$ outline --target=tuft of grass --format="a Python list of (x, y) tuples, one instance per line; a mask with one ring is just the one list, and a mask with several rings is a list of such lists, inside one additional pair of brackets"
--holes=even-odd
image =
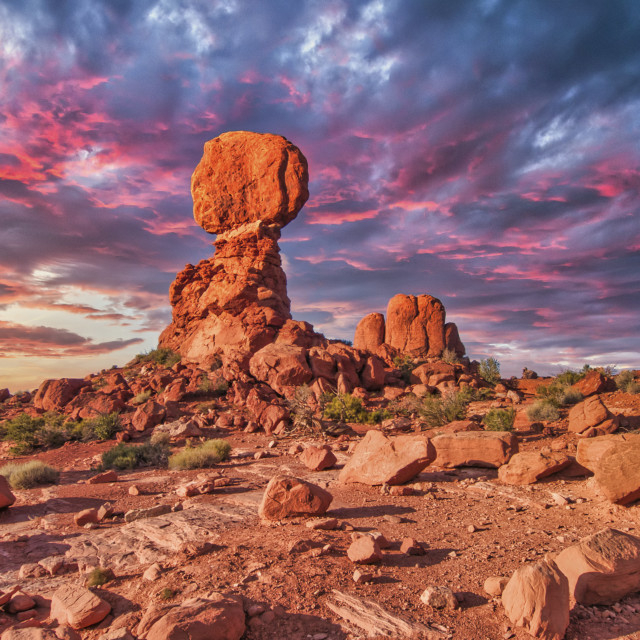
[(28, 489), (39, 485), (50, 484), (57, 484), (59, 480), (59, 472), (52, 467), (39, 461), (29, 461), (31, 462), (16, 464), (14, 463), (3, 466), (0, 470), (0, 475), (5, 476), (11, 487), (15, 489)]
[(117, 432), (121, 430), (121, 423), (119, 415), (116, 411), (108, 414), (101, 414), (94, 418), (83, 420), (81, 426), (83, 436), (83, 440), (91, 440), (96, 439), (105, 441), (111, 439)]
[(353, 422), (363, 424), (378, 424), (384, 420), (392, 416), (388, 411), (379, 409), (369, 411), (363, 407), (362, 400), (349, 394), (332, 394), (322, 399), (323, 405), (323, 415), (326, 419), (343, 422)]
[(547, 398), (545, 398), (538, 400), (527, 409), (527, 417), (532, 421), (554, 421), (559, 419), (559, 412), (556, 404)]
[(578, 390), (570, 387), (565, 389), (560, 397), (560, 404), (565, 405), (571, 405), (580, 402), (584, 399), (583, 394)]
[(482, 421), (487, 431), (513, 431), (516, 412), (514, 408), (508, 409), (491, 409), (484, 417)]
[(164, 587), (158, 594), (161, 600), (169, 600), (175, 597), (176, 593), (176, 591), (167, 587)]
[(115, 578), (115, 576), (112, 570), (107, 568), (99, 567), (95, 567), (89, 574), (87, 581), (87, 587), (98, 587), (103, 585), (109, 582)]
[(410, 384), (412, 371), (418, 366), (414, 361), (412, 357), (406, 354), (402, 356), (396, 356), (393, 360), (393, 364), (400, 372), (401, 377), (406, 384)]
[(211, 380), (206, 374), (203, 374), (197, 390), (196, 395), (201, 396), (206, 396), (221, 397), (225, 395), (229, 388), (228, 382), (223, 378), (219, 376), (215, 380)]
[(171, 437), (169, 433), (165, 431), (154, 431), (150, 438), (150, 443), (153, 445), (160, 445), (165, 447), (169, 447), (171, 441)]
[(626, 393), (632, 394), (636, 394), (640, 392), (640, 385), (635, 381), (633, 371), (629, 370), (624, 370), (615, 377), (616, 387), (620, 390)]
[(135, 364), (154, 363), (168, 367), (170, 367), (181, 361), (181, 355), (168, 348), (163, 347), (159, 347), (146, 353), (138, 354), (130, 364)]
[(141, 466), (166, 466), (168, 458), (169, 452), (168, 448), (163, 444), (146, 443), (142, 445), (127, 445), (122, 442), (102, 454), (102, 469), (114, 468), (119, 470), (132, 469)]
[(130, 404), (135, 405), (145, 404), (152, 394), (151, 390), (147, 390), (139, 393), (130, 400)]
[(493, 385), (497, 384), (500, 380), (500, 365), (497, 359), (492, 357), (480, 361), (478, 365), (478, 375), (485, 380), (488, 384)]
[(446, 363), (451, 364), (455, 364), (460, 363), (460, 359), (456, 353), (456, 352), (450, 349), (445, 348), (441, 355), (441, 360)]
[(187, 447), (169, 458), (169, 468), (182, 470), (212, 467), (216, 464), (228, 458), (231, 450), (231, 446), (227, 441), (220, 439), (206, 440), (202, 445), (194, 447)]

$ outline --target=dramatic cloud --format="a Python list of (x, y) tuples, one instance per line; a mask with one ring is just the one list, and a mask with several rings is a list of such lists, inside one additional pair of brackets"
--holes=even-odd
[(309, 157), (311, 198), (299, 216), (283, 231), (282, 246), (294, 313), (332, 337), (351, 338), (358, 319), (369, 311), (382, 311), (394, 293), (429, 293), (443, 300), (472, 357), (498, 355), (507, 374), (532, 365), (544, 373), (588, 363), (638, 367), (640, 156), (640, 8), (631, 2), (484, 0), (332, 0), (326, 3), (240, 0), (87, 0), (77, 3), (26, 0), (0, 5), (0, 316), (3, 357), (33, 385), (50, 357), (79, 367), (78, 375), (106, 365), (114, 348), (125, 360), (142, 347), (151, 348), (169, 318), (168, 287), (179, 268), (211, 255), (210, 237), (192, 222), (189, 180), (205, 141), (227, 130), (271, 131), (289, 137)]

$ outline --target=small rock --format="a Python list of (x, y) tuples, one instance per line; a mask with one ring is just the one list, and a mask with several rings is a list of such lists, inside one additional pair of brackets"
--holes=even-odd
[(90, 508), (91, 509), (86, 509), (79, 512), (74, 515), (74, 519), (75, 523), (79, 526), (84, 526), (90, 523), (96, 523), (99, 521), (98, 510)]
[(363, 572), (356, 568), (353, 575), (353, 581), (357, 584), (367, 583), (368, 582), (372, 582), (374, 578), (373, 574)]
[(495, 596), (500, 596), (510, 579), (506, 577), (495, 576), (491, 576), (486, 579), (483, 585), (483, 589), (488, 595)]
[(458, 606), (458, 601), (451, 589), (444, 586), (428, 586), (421, 595), (420, 598), (423, 603), (436, 609), (456, 609)]
[(15, 613), (27, 611), (34, 608), (36, 604), (35, 600), (29, 595), (20, 593), (14, 596), (9, 602), (7, 607), (9, 612), (15, 614)]
[(151, 508), (130, 510), (126, 512), (124, 518), (126, 523), (132, 522), (136, 520), (154, 517), (168, 513), (172, 510), (170, 505), (163, 504), (150, 507)]
[(129, 495), (136, 496), (141, 495), (142, 492), (138, 485), (134, 484), (130, 486), (128, 491)]
[(402, 540), (400, 551), (408, 555), (425, 555), (425, 550), (422, 544), (413, 538), (407, 537)]
[(87, 484), (96, 484), (116, 482), (118, 481), (118, 474), (113, 470), (109, 470), (93, 476), (87, 480)]
[(155, 581), (160, 577), (162, 573), (162, 569), (158, 563), (154, 563), (146, 569), (143, 574), (143, 578), (148, 581)]
[(347, 551), (347, 555), (351, 561), (357, 564), (375, 564), (380, 562), (382, 558), (382, 553), (377, 541), (370, 536), (366, 535), (360, 535), (353, 541)]
[(335, 518), (324, 518), (322, 519), (318, 519), (310, 520), (306, 522), (306, 527), (315, 530), (334, 530), (338, 528), (339, 524), (338, 520)]

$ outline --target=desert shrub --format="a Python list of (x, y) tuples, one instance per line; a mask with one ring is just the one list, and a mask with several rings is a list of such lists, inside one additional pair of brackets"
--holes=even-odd
[(41, 416), (33, 417), (25, 413), (20, 414), (11, 420), (7, 420), (0, 424), (0, 436), (5, 440), (13, 442), (10, 452), (16, 455), (21, 455), (31, 452), (34, 448), (46, 446), (51, 447), (59, 446), (69, 440), (74, 438), (72, 423), (66, 422), (65, 416), (54, 412), (48, 412)]
[(349, 394), (331, 394), (328, 399), (324, 399), (325, 403), (323, 409), (323, 414), (326, 419), (343, 422), (354, 422), (362, 424), (377, 424), (392, 415), (387, 411), (379, 409), (369, 411), (365, 409), (361, 400)]
[(130, 404), (134, 405), (138, 405), (146, 403), (148, 401), (152, 394), (151, 390), (147, 390), (139, 393), (130, 400)]
[(536, 393), (538, 397), (546, 400), (551, 404), (557, 406), (575, 404), (583, 399), (582, 393), (570, 386), (585, 376), (570, 370), (568, 370), (558, 375), (550, 384), (539, 386)]
[(451, 350), (452, 349), (445, 348), (441, 355), (441, 360), (446, 363), (451, 364), (455, 364), (460, 362), (460, 358), (458, 356), (455, 351)]
[(223, 377), (218, 377), (215, 381), (210, 379), (206, 374), (203, 374), (196, 393), (195, 395), (202, 396), (210, 396), (221, 397), (225, 395), (230, 387), (228, 383)]
[(499, 409), (493, 408), (484, 417), (482, 421), (487, 431), (513, 431), (513, 427), (516, 413), (514, 408), (506, 409)]
[(169, 600), (176, 596), (176, 591), (167, 587), (164, 587), (159, 593), (159, 597), (163, 600)]
[(417, 367), (410, 355), (406, 355), (401, 356), (397, 356), (393, 359), (393, 363), (396, 368), (400, 371), (401, 377), (406, 384), (410, 384), (412, 371)]
[(29, 461), (31, 462), (16, 464), (14, 463), (3, 466), (0, 470), (0, 475), (5, 476), (12, 488), (19, 489), (26, 489), (45, 484), (56, 484), (59, 480), (59, 472), (52, 467), (39, 461)]
[(479, 362), (478, 367), (478, 375), (491, 385), (497, 384), (500, 380), (500, 365), (497, 359), (490, 357)]
[(398, 416), (410, 417), (416, 414), (418, 414), (421, 406), (421, 399), (411, 393), (404, 395), (400, 398), (389, 403), (387, 410), (390, 414)]
[(423, 400), (419, 412), (421, 416), (429, 427), (434, 428), (442, 426), (452, 421), (464, 419), (469, 402), (474, 399), (473, 390), (469, 387), (465, 387), (459, 391), (450, 391), (445, 393), (441, 396), (426, 396)]
[(103, 585), (109, 582), (115, 578), (114, 574), (112, 570), (107, 568), (99, 567), (95, 567), (89, 574), (87, 581), (87, 587), (98, 587)]
[(559, 417), (558, 406), (548, 399), (540, 399), (535, 402), (528, 408), (526, 414), (530, 421), (556, 421)]
[(288, 401), (291, 417), (291, 427), (293, 431), (312, 432), (317, 432), (322, 430), (321, 422), (315, 415), (313, 398), (310, 388), (306, 385), (301, 385), (295, 389), (293, 394)]
[(138, 354), (134, 359), (133, 364), (154, 363), (170, 367), (181, 361), (181, 356), (177, 353), (168, 348), (163, 347), (159, 347), (146, 353)]
[(91, 435), (91, 439), (107, 440), (112, 438), (121, 428), (121, 423), (119, 415), (116, 411), (108, 414), (100, 414), (99, 416), (83, 421), (86, 425), (87, 430)]
[(570, 405), (575, 404), (583, 400), (584, 398), (583, 394), (577, 389), (571, 387), (564, 389), (560, 398), (560, 404), (565, 405)]
[(158, 444), (146, 443), (142, 445), (127, 445), (122, 442), (102, 454), (102, 469), (113, 468), (122, 470), (127, 469), (132, 469), (141, 466), (166, 466), (169, 453), (168, 448), (162, 444)]
[(227, 441), (220, 439), (206, 440), (202, 445), (194, 447), (187, 447), (169, 458), (169, 467), (172, 469), (193, 469), (211, 467), (220, 462), (228, 458), (231, 450), (231, 446)]
[(585, 377), (586, 373), (591, 369), (584, 369), (580, 372), (568, 369), (562, 372), (555, 377), (555, 382), (561, 385), (566, 386), (570, 386), (574, 384), (580, 380)]
[(616, 387), (620, 390), (626, 393), (632, 394), (636, 394), (640, 392), (640, 385), (635, 381), (633, 371), (629, 370), (625, 370), (618, 374), (615, 378)]
[(169, 446), (171, 441), (171, 437), (169, 433), (165, 431), (154, 431), (150, 438), (150, 443), (153, 445), (161, 445), (167, 447)]

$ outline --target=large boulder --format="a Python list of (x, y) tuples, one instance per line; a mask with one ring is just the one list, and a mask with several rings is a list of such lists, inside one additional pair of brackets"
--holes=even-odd
[(501, 466), (498, 473), (499, 478), (504, 484), (519, 485), (533, 484), (540, 479), (556, 473), (569, 466), (573, 460), (566, 454), (561, 452), (553, 452), (528, 451), (515, 453), (506, 465)]
[(313, 484), (291, 476), (277, 475), (270, 480), (266, 488), (259, 509), (260, 517), (267, 520), (280, 520), (287, 517), (297, 516), (320, 515), (325, 514), (332, 501), (333, 497), (329, 492)]
[(611, 528), (606, 528), (565, 549), (555, 559), (557, 566), (568, 579), (571, 596), (577, 601), (585, 605), (605, 605), (612, 604), (629, 594), (640, 590), (640, 538)]
[(562, 640), (569, 624), (569, 585), (567, 579), (552, 561), (544, 560), (538, 563), (524, 565), (515, 571), (502, 593), (502, 601), (506, 614), (514, 625), (524, 627), (532, 636), (546, 640)]
[(379, 485), (386, 484), (395, 485), (404, 483), (417, 475), (435, 459), (435, 450), (428, 438), (420, 435), (414, 436), (399, 436), (395, 438), (388, 438), (378, 430), (370, 430), (356, 447), (352, 456), (340, 473), (339, 478), (340, 482), (349, 483), (356, 482), (369, 485)]
[(311, 380), (312, 372), (306, 360), (307, 349), (293, 345), (272, 343), (266, 346), (255, 353), (250, 361), (250, 372), (257, 379), (267, 384), (278, 393), (283, 393), (286, 387), (297, 387)]
[(66, 624), (75, 629), (82, 629), (102, 621), (111, 610), (111, 605), (88, 589), (74, 584), (66, 584), (59, 587), (52, 596), (50, 617), (62, 625)]
[(2, 509), (12, 505), (16, 499), (10, 488), (10, 486), (5, 476), (0, 475), (0, 509)]
[(150, 607), (136, 629), (137, 637), (146, 640), (239, 640), (246, 631), (243, 603), (241, 596), (224, 595), (215, 593), (206, 598), (196, 598), (188, 599), (176, 606), (160, 611), (154, 606)]
[(580, 434), (585, 433), (588, 429), (596, 427), (607, 420), (612, 416), (598, 395), (593, 395), (572, 407), (569, 413), (569, 431)]
[(596, 482), (601, 492), (609, 501), (619, 504), (628, 504), (640, 498), (640, 434), (622, 434), (618, 436), (607, 435), (579, 441), (576, 459), (579, 463), (594, 473)]
[(498, 468), (507, 463), (514, 454), (518, 452), (517, 436), (509, 432), (472, 432), (447, 433), (434, 437), (432, 442), (436, 450), (437, 456), (433, 464), (442, 467), (475, 466), (493, 468)]
[(383, 314), (379, 313), (370, 313), (360, 320), (356, 328), (353, 344), (355, 348), (374, 352), (385, 342), (385, 320)]
[(33, 400), (34, 406), (45, 411), (60, 411), (77, 395), (82, 388), (88, 386), (90, 383), (83, 379), (73, 378), (61, 378), (59, 379), (50, 379), (46, 380), (41, 384), (36, 393)]
[(601, 393), (615, 389), (615, 383), (610, 379), (597, 370), (594, 370), (587, 373), (582, 379), (575, 383), (572, 387), (581, 393), (585, 397)]

